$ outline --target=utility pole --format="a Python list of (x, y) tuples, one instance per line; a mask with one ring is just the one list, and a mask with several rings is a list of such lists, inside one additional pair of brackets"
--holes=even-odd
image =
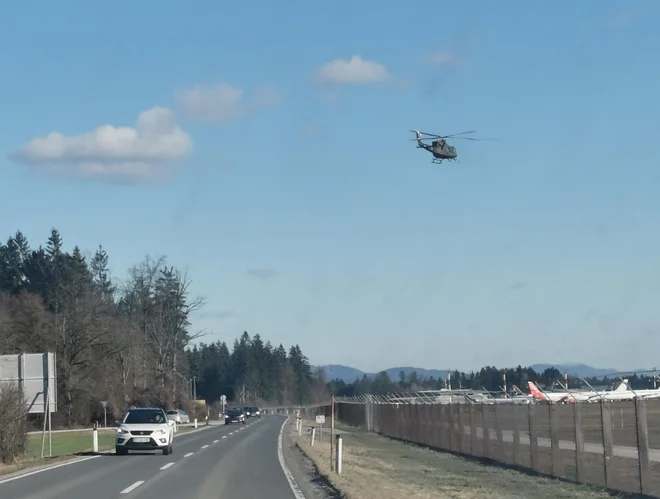
[(197, 400), (196, 383), (196, 376), (193, 376), (192, 380), (193, 384), (193, 400)]

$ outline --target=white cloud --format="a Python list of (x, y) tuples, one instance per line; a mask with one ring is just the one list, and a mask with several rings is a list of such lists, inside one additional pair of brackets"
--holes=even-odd
[(87, 178), (121, 180), (125, 181), (145, 179), (170, 173), (180, 160), (192, 151), (193, 145), (190, 136), (180, 128), (174, 119), (170, 109), (161, 107), (153, 107), (140, 113), (134, 127), (106, 125), (102, 125), (87, 133), (67, 137), (54, 131), (43, 137), (35, 138), (10, 155), (13, 160), (42, 169), (49, 169), (57, 172), (70, 173)]
[(429, 56), (428, 60), (431, 65), (439, 66), (454, 65), (459, 65), (462, 61), (456, 55), (446, 51), (439, 51), (434, 53)]
[(338, 59), (327, 63), (317, 71), (314, 78), (316, 82), (324, 84), (350, 84), (354, 85), (383, 82), (390, 78), (390, 74), (385, 66), (376, 62), (364, 60), (358, 55), (354, 55), (350, 60), (344, 60)]
[(199, 84), (186, 91), (178, 92), (175, 97), (178, 108), (187, 116), (205, 122), (229, 122), (249, 116), (262, 109), (275, 107), (281, 104), (281, 97), (273, 87), (263, 87), (257, 90), (250, 98), (246, 98), (243, 91), (226, 83), (219, 83), (212, 85)]

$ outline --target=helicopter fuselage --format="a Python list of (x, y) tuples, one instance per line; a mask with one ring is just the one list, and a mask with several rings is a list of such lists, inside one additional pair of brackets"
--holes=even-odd
[(434, 140), (430, 145), (424, 143), (420, 140), (418, 140), (418, 147), (425, 149), (433, 154), (433, 158), (432, 162), (436, 163), (440, 163), (444, 160), (453, 161), (457, 160), (457, 154), (456, 149), (445, 141)]
[(445, 142), (441, 143), (438, 141), (432, 141), (432, 149), (431, 151), (434, 157), (438, 159), (443, 159), (452, 160), (457, 158), (457, 153), (455, 147), (450, 145)]

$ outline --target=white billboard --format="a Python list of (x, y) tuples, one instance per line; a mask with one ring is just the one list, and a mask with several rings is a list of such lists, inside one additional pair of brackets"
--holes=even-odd
[(22, 390), (28, 405), (28, 413), (45, 413), (47, 392), (48, 394), (50, 412), (57, 412), (57, 391), (56, 358), (55, 353), (25, 354), (0, 355), (0, 382), (10, 382), (17, 383)]

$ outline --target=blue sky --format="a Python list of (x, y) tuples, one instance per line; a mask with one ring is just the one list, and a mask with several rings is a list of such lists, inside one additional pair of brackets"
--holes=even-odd
[[(36, 9), (16, 2), (4, 10), (0, 33), (0, 151), (0, 232), (7, 236), (21, 228), (35, 247), (57, 226), (69, 246), (76, 244), (91, 252), (101, 243), (109, 253), (116, 278), (146, 255), (167, 255), (171, 263), (189, 269), (195, 293), (206, 297), (207, 305), (194, 324), (209, 331), (205, 340), (231, 340), (244, 330), (287, 345), (298, 342), (313, 363), (342, 363), (370, 371), (398, 365), (461, 369), (546, 362), (578, 361), (614, 368), (654, 367), (660, 342), (660, 185), (657, 117), (660, 111), (658, 3), (652, 1), (549, 4), (421, 1), (413, 4), (374, 2), (253, 2), (242, 5), (215, 2), (121, 1), (106, 5), (77, 1), (48, 2)], [(475, 136), (498, 139), (484, 142), (455, 141), (461, 163), (436, 165), (410, 141), (410, 127), (442, 135), (476, 129)], [(86, 136), (99, 126), (132, 127), (144, 111), (139, 130), (108, 128)]]

